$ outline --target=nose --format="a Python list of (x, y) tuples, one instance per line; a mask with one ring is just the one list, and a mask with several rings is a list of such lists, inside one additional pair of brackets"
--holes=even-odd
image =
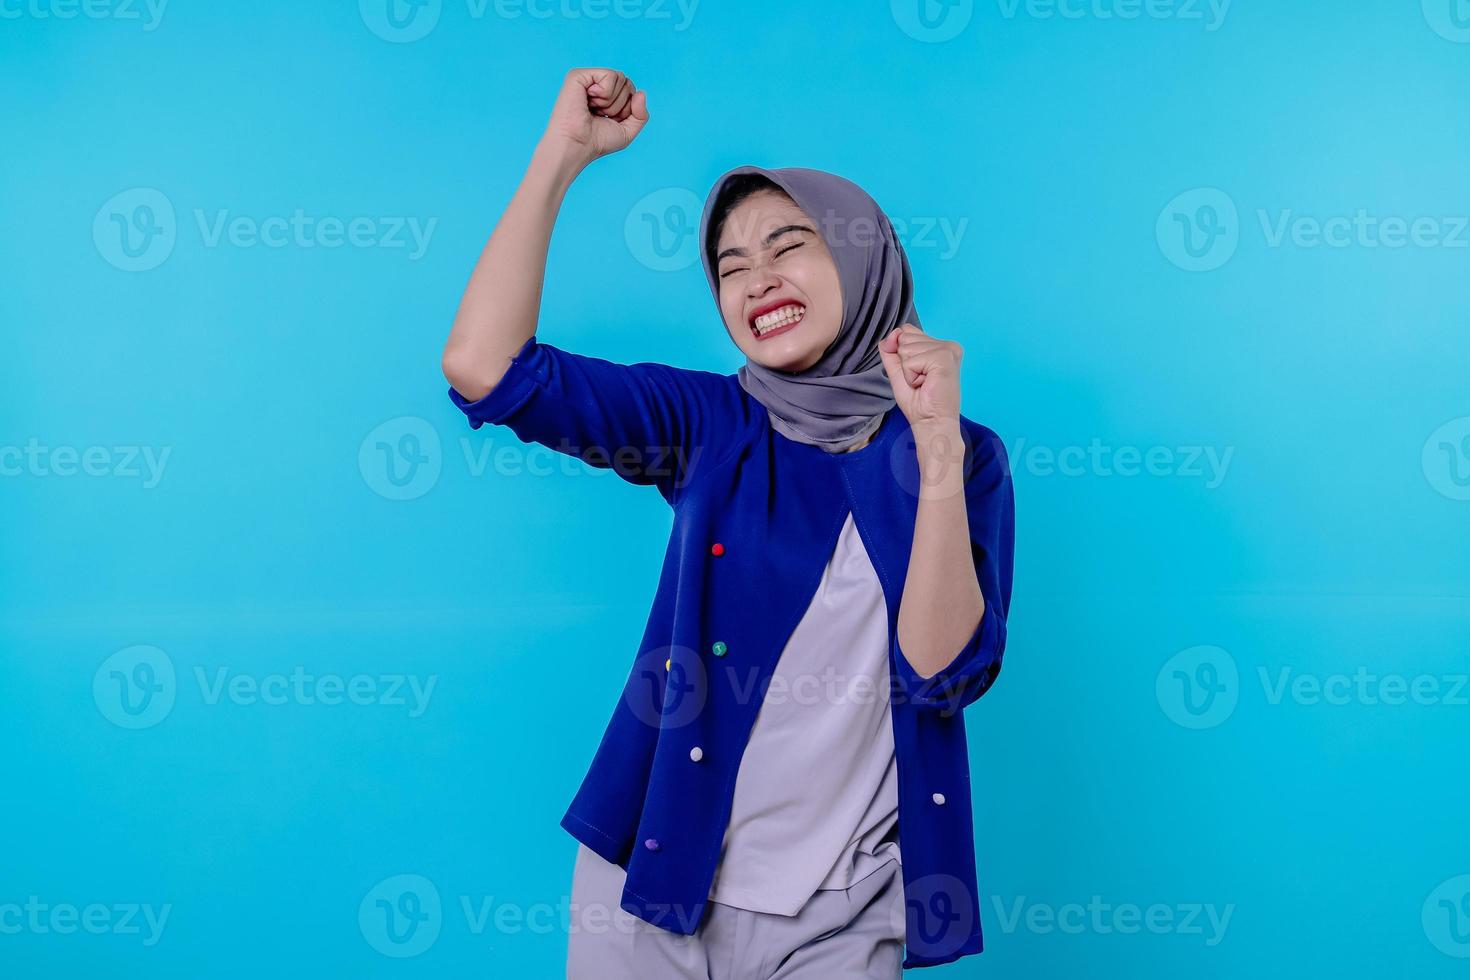
[(753, 299), (758, 298), (779, 287), (781, 279), (765, 264), (754, 264), (747, 278), (747, 295)]

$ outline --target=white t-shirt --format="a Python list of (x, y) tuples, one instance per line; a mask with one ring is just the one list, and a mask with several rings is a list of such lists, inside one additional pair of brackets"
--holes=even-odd
[(816, 890), (847, 887), (899, 856), (896, 827), (898, 814), (897, 773), (889, 698), (889, 639), (882, 587), (849, 512), (818, 588), (782, 652), (740, 762), (729, 823), (709, 898), (719, 904), (794, 917)]

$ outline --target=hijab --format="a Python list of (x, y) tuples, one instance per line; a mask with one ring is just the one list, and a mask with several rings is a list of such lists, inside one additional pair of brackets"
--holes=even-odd
[(729, 180), (741, 174), (758, 174), (770, 180), (807, 214), (826, 243), (836, 265), (842, 296), (842, 318), (836, 337), (813, 365), (797, 373), (775, 370), (748, 358), (737, 374), (741, 387), (767, 408), (774, 429), (793, 440), (838, 453), (865, 440), (896, 402), (878, 349), (879, 341), (903, 322), (921, 326), (913, 301), (913, 286), (909, 264), (887, 216), (867, 193), (846, 178), (814, 169), (740, 166), (719, 177), (707, 198), (699, 230), (702, 260), (718, 309), (719, 281), (714, 259), (717, 242), (710, 239), (712, 221)]

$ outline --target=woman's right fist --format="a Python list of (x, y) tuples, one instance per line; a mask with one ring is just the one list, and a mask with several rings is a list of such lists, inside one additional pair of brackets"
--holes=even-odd
[(553, 108), (545, 137), (560, 143), (585, 163), (625, 148), (636, 137), (648, 120), (646, 97), (623, 73), (607, 68), (575, 68), (567, 74)]

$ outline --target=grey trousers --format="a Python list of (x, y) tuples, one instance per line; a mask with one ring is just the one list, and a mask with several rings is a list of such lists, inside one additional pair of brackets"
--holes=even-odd
[(579, 843), (574, 867), (567, 972), (567, 980), (845, 980), (849, 978), (900, 980), (905, 921), (901, 866), (895, 858), (847, 888), (818, 891), (795, 917), (761, 913), (712, 902), (696, 934), (687, 937), (659, 928), (620, 909), (620, 901), (626, 872)]

